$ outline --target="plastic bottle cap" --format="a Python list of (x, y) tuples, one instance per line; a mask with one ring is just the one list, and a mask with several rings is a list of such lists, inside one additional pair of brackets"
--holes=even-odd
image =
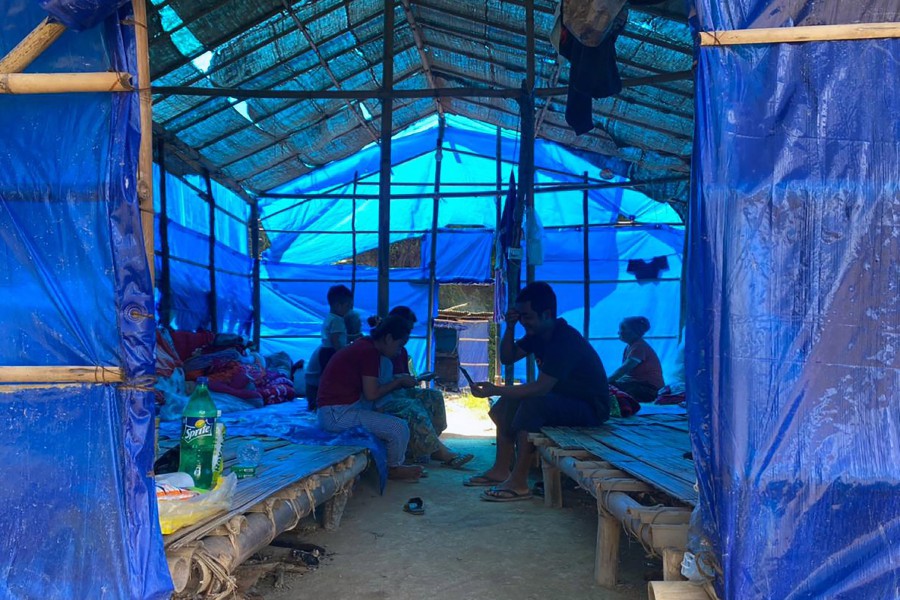
[(198, 385), (208, 385), (208, 378), (204, 376), (202, 376), (197, 378), (196, 383)]

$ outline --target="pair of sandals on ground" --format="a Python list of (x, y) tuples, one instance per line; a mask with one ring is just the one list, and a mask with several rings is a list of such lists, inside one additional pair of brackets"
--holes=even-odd
[[(389, 468), (389, 478), (393, 480), (408, 481), (415, 481), (428, 476), (428, 472), (420, 465), (399, 465), (401, 466)], [(456, 453), (446, 460), (439, 460), (439, 465), (455, 469), (461, 469), (474, 458), (474, 454), (468, 453)]]
[(480, 496), (483, 501), (498, 502), (509, 502), (529, 500), (534, 496), (530, 490), (525, 492), (518, 492), (511, 489), (500, 487), (506, 481), (493, 478), (485, 474), (468, 477), (463, 481), (463, 485), (467, 487), (488, 487)]

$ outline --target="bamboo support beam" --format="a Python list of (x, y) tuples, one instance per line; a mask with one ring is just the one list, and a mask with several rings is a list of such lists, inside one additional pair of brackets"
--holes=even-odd
[(152, 286), (155, 280), (153, 182), (153, 147), (152, 96), (150, 90), (151, 79), (150, 74), (148, 24), (145, 0), (132, 0), (134, 16), (136, 57), (139, 95), (140, 140), (137, 175), (137, 192), (141, 216), (142, 231), (145, 251)]
[(123, 371), (116, 367), (86, 366), (2, 366), (0, 370), (0, 384), (19, 383), (94, 383), (106, 384), (120, 383), (125, 380)]
[(700, 46), (718, 46), (764, 44), (858, 40), (900, 38), (900, 23), (860, 23), (858, 24), (848, 24), (748, 29), (740, 30), (700, 32)]
[(394, 53), (394, 5), (392, 0), (384, 0), (384, 34), (382, 64), (382, 83), (381, 90), (384, 95), (382, 101), (380, 159), (378, 206), (377, 289), (377, 314), (382, 317), (386, 317), (389, 309), (390, 227), (390, 218), (392, 151), (391, 140), (393, 131)]
[(64, 24), (51, 22), (49, 17), (44, 20), (4, 57), (0, 61), (0, 73), (20, 73), (26, 68), (67, 30)]
[(0, 94), (41, 94), (111, 92), (132, 92), (131, 76), (127, 73), (113, 72), (103, 73), (56, 73), (50, 74), (0, 73)]
[[(409, 26), (412, 31), (416, 48), (430, 89), (435, 89), (438, 87), (431, 69), (431, 63), (425, 49), (427, 45), (424, 41), (424, 36), (420, 27), (412, 11), (410, 0), (400, 0)], [(435, 106), (439, 118), (443, 118), (444, 114), (444, 108), (440, 98), (434, 98)]]

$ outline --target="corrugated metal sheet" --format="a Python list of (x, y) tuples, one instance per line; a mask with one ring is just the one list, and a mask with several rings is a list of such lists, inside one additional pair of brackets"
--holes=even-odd
[[(383, 5), (380, 1), (306, 0), (299, 2), (222, 0), (151, 0), (151, 65), (154, 85), (265, 90), (376, 90), (380, 87), (383, 38)], [(169, 135), (198, 152), (211, 168), (232, 178), (250, 192), (266, 191), (334, 160), (350, 155), (376, 140), (381, 126), (379, 101), (316, 100), (211, 98), (154, 95), (154, 121)], [(520, 87), (526, 70), (525, 0), (409, 0), (412, 18), (420, 31), (426, 59), (422, 61), (404, 7), (395, 2), (395, 89), (427, 89), (426, 63), (438, 87)], [(693, 83), (688, 80), (626, 87), (619, 96), (594, 102), (595, 130), (576, 137), (565, 123), (565, 97), (537, 98), (538, 135), (583, 150), (620, 158), (633, 163), (631, 177), (688, 173), (693, 125)], [(625, 80), (692, 69), (692, 42), (682, 2), (671, 0), (652, 8), (632, 7), (626, 28), (617, 43), (620, 71)], [(549, 87), (568, 85), (568, 63), (559, 63), (548, 38), (554, 19), (555, 1), (535, 0), (536, 86)], [(516, 101), (499, 98), (443, 98), (439, 104), (444, 110), (517, 131), (520, 127)], [(438, 110), (434, 99), (395, 100), (394, 130), (401, 129)], [(656, 196), (685, 196), (685, 184), (656, 189)]]

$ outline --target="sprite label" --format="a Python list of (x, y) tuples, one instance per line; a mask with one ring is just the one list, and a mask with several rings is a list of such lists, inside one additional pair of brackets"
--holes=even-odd
[(187, 443), (202, 442), (204, 438), (212, 438), (215, 430), (215, 418), (203, 418), (185, 417), (183, 420), (183, 432), (182, 441)]

